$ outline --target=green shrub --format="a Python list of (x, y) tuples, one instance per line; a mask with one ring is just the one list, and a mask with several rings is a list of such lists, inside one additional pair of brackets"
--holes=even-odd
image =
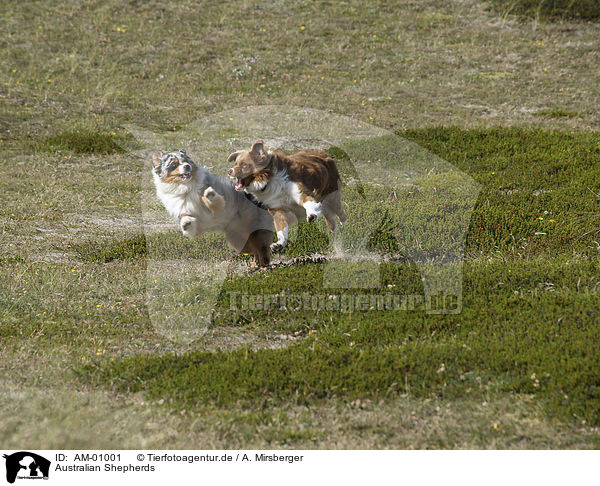
[(600, 3), (596, 0), (492, 0), (491, 2), (495, 9), (503, 13), (513, 13), (523, 17), (531, 18), (538, 17), (543, 20), (586, 20), (593, 21), (600, 18)]
[(58, 134), (49, 136), (40, 140), (32, 142), (31, 145), (36, 151), (47, 152), (70, 152), (84, 154), (101, 154), (126, 153), (124, 146), (126, 140), (124, 137), (87, 128), (82, 128), (75, 131), (64, 131)]

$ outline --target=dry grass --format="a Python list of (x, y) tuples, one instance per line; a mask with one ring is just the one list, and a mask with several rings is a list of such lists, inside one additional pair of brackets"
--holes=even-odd
[(491, 402), (424, 400), (402, 397), (376, 403), (367, 400), (347, 402), (336, 400), (310, 407), (287, 405), (275, 410), (247, 410), (236, 407), (224, 409), (207, 408), (192, 414), (185, 411), (166, 414), (160, 404), (149, 402), (141, 395), (115, 395), (111, 393), (63, 386), (42, 390), (3, 382), (0, 398), (3, 424), (2, 448), (52, 448), (62, 449), (95, 448), (223, 449), (308, 448), (347, 449), (431, 449), (470, 448), (504, 449), (551, 448), (558, 449), (599, 447), (598, 431), (583, 428), (575, 429), (548, 420), (532, 401), (522, 395), (516, 400), (508, 398)]
[[(51, 135), (83, 125), (98, 124), (110, 133), (126, 122), (177, 128), (203, 114), (243, 105), (284, 104), (322, 108), (374, 122), (384, 128), (402, 128), (436, 124), (471, 126), (517, 124), (585, 128), (597, 128), (600, 91), (597, 79), (599, 25), (574, 22), (550, 24), (497, 16), (485, 4), (471, 0), (450, 3), (428, 0), (423, 2), (377, 3), (282, 4), (277, 2), (218, 4), (200, 10), (194, 2), (176, 2), (159, 7), (132, 2), (37, 4), (6, 2), (0, 8), (0, 24), (3, 34), (0, 61), (0, 91), (5, 107), (0, 117), (0, 126), (5, 140)], [(548, 120), (537, 112), (554, 108), (577, 112), (581, 118)]]

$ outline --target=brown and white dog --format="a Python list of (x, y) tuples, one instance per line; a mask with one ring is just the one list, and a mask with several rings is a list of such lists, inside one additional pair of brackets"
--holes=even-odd
[(336, 215), (342, 224), (346, 222), (347, 216), (341, 202), (341, 180), (335, 161), (324, 152), (313, 150), (302, 151), (289, 156), (276, 152), (265, 152), (262, 141), (256, 141), (249, 150), (243, 150), (230, 154), (227, 161), (236, 163), (227, 172), (229, 176), (235, 178), (235, 189), (239, 191), (244, 190), (252, 195), (269, 210), (273, 217), (277, 234), (277, 242), (271, 245), (272, 251), (280, 251), (285, 247), (288, 237), (289, 227), (299, 219), (305, 218), (310, 223), (322, 215), (330, 229), (335, 232), (337, 228)]
[(183, 235), (190, 237), (198, 236), (205, 232), (223, 232), (230, 247), (239, 252), (253, 255), (255, 263), (261, 266), (268, 266), (270, 262), (270, 245), (273, 240), (273, 221), (269, 213), (252, 202), (246, 195), (235, 190), (229, 182), (209, 172), (207, 168), (194, 163), (183, 149), (177, 152), (164, 153), (160, 152), (153, 155), (153, 174), (157, 195), (167, 210), (178, 222)]

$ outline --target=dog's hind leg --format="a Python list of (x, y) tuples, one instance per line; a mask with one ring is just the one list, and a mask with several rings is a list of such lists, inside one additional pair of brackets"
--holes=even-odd
[(343, 225), (346, 223), (348, 218), (346, 213), (341, 203), (337, 211), (337, 214), (340, 221), (340, 224)]
[(323, 203), (323, 216), (328, 227), (332, 232), (336, 232), (337, 228), (337, 223), (335, 218), (336, 214), (333, 208), (328, 204)]
[(258, 266), (262, 267), (268, 267), (270, 263), (271, 252), (270, 249), (270, 244), (272, 240), (272, 233), (270, 230), (268, 233), (268, 241), (264, 236), (259, 239), (261, 240), (257, 253)]
[(341, 200), (341, 190), (338, 190), (327, 195), (322, 203), (323, 210), (323, 214), (327, 222), (328, 227), (334, 232), (337, 226), (335, 219), (336, 214), (342, 226), (348, 219)]
[(270, 263), (270, 245), (273, 239), (273, 232), (270, 230), (256, 230), (250, 234), (246, 243), (241, 253), (247, 253), (253, 255), (255, 264), (261, 267), (267, 267)]
[(340, 221), (340, 224), (343, 225), (347, 222), (347, 214), (343, 206), (343, 204), (341, 200), (341, 191), (338, 191), (335, 195), (334, 202), (335, 206), (335, 211)]

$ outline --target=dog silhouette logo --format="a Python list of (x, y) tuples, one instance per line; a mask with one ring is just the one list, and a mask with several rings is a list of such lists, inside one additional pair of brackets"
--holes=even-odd
[(9, 455), (3, 454), (6, 462), (6, 478), (9, 484), (15, 483), (16, 477), (30, 479), (48, 479), (51, 461), (35, 453), (24, 451), (20, 451)]

